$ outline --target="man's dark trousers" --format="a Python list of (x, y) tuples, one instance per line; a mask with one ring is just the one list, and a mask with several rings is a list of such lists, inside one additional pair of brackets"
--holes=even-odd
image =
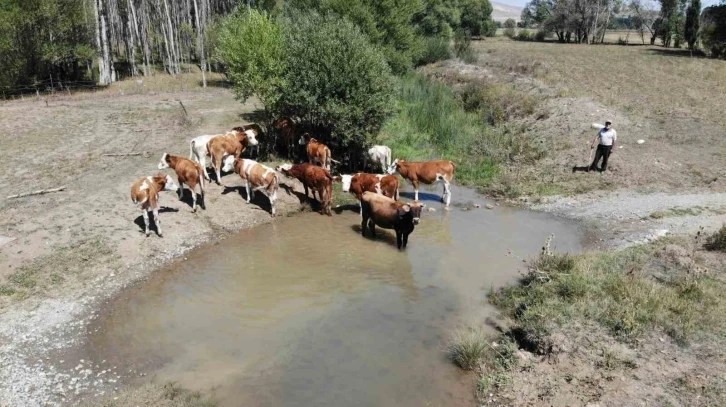
[(603, 161), (602, 164), (601, 171), (606, 171), (607, 167), (608, 160), (612, 150), (612, 146), (607, 146), (600, 144), (598, 144), (594, 160), (589, 168), (590, 171), (594, 171), (597, 170), (597, 164), (602, 157)]

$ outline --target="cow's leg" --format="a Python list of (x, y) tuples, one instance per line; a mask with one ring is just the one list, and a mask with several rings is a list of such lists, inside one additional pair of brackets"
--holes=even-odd
[(402, 239), (403, 239), (402, 245), (403, 243), (403, 248), (406, 248), (408, 239), (409, 233), (403, 233)]
[(193, 185), (189, 185), (189, 189), (191, 193), (192, 197), (192, 212), (196, 212), (197, 208), (197, 202), (196, 185), (192, 186)]
[(373, 237), (376, 237), (375, 227), (375, 223), (373, 219), (371, 218), (369, 218), (368, 223), (369, 228)]
[(142, 213), (144, 221), (145, 227), (145, 235), (148, 237), (150, 235), (149, 226), (149, 217), (148, 212), (146, 209), (142, 209)]
[(451, 189), (450, 182), (445, 179), (444, 180), (444, 187), (446, 200), (445, 202), (445, 206), (449, 206), (450, 205), (451, 197)]
[(396, 234), (397, 248), (400, 249), (402, 248), (402, 232), (398, 229), (396, 229)]
[(179, 187), (177, 191), (178, 193), (179, 200), (182, 200), (183, 198), (184, 183), (182, 181), (181, 177), (178, 177), (178, 185)]
[(210, 181), (210, 178), (207, 171), (206, 160), (206, 154), (205, 154), (201, 156), (202, 157), (197, 156), (197, 160), (200, 164), (203, 170), (203, 174), (206, 180)]
[(200, 196), (200, 206), (204, 209), (206, 210), (204, 199), (204, 191), (203, 182), (200, 182), (199, 184)]
[(274, 216), (275, 216), (276, 212), (275, 207), (275, 202), (277, 198), (277, 191), (275, 190), (270, 194), (268, 196), (271, 207), (271, 215)]
[(154, 220), (157, 230), (158, 236), (163, 238), (163, 234), (159, 217), (159, 209), (157, 206), (153, 211)]
[(213, 166), (215, 170), (218, 185), (221, 185), (221, 174), (222, 158), (220, 157), (215, 157), (213, 162)]
[(304, 189), (306, 198), (307, 200), (309, 197), (308, 192), (308, 188), (307, 184), (303, 182)]
[(413, 188), (414, 186), (415, 197), (414, 201), (418, 201), (419, 183), (417, 180), (413, 180), (412, 182)]
[(246, 188), (246, 200), (249, 204), (253, 196), (252, 194), (254, 193), (253, 189), (251, 188), (249, 180), (246, 180), (245, 186)]
[(362, 234), (365, 238), (365, 232), (367, 225), (368, 221), (368, 217), (366, 213), (365, 213), (362, 209), (360, 213), (361, 215), (361, 224)]

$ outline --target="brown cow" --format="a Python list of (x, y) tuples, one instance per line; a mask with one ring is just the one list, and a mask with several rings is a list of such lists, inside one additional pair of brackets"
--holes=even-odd
[(342, 183), (342, 191), (349, 192), (355, 196), (360, 201), (365, 191), (378, 193), (398, 201), (399, 195), (398, 193), (399, 185), (398, 177), (393, 175), (372, 174), (364, 173), (357, 173), (353, 175), (342, 175), (334, 178)]
[(388, 171), (391, 174), (397, 173), (412, 183), (415, 191), (415, 200), (418, 201), (418, 192), (419, 182), (426, 184), (430, 184), (441, 181), (444, 186), (444, 190), (442, 200), (448, 207), (451, 199), (450, 183), (454, 177), (455, 165), (452, 161), (444, 160), (421, 162), (408, 162), (402, 159), (396, 159), (391, 165)]
[[(232, 128), (233, 131), (247, 132), (251, 132), (255, 139), (258, 143), (254, 145), (251, 144), (249, 150), (249, 156), (252, 157), (254, 156), (259, 157), (259, 145), (260, 137), (262, 134), (262, 130), (258, 123), (252, 123)], [(247, 133), (249, 137), (251, 133)]]
[(333, 178), (328, 170), (308, 163), (303, 163), (299, 164), (283, 164), (275, 168), (286, 176), (298, 179), (304, 186), (306, 198), (308, 195), (308, 188), (312, 189), (313, 199), (315, 198), (315, 192), (317, 191), (320, 198), (321, 206), (321, 214), (326, 214), (332, 217), (332, 184)]
[(375, 227), (376, 225), (382, 228), (395, 230), (398, 250), (406, 247), (409, 234), (413, 232), (415, 226), (419, 223), (422, 210), (426, 205), (416, 202), (406, 204), (395, 201), (388, 197), (371, 192), (364, 192), (361, 201), (361, 221), (362, 235), (365, 236), (365, 230), (367, 225), (375, 238)]
[(204, 207), (204, 175), (205, 171), (200, 164), (180, 156), (171, 155), (167, 153), (163, 153), (158, 168), (162, 169), (171, 167), (177, 175), (179, 190), (179, 199), (183, 199), (184, 184), (188, 186), (192, 194), (192, 212), (196, 212), (197, 207), (196, 202), (196, 186), (199, 185), (200, 195), (201, 195), (202, 207)]
[(279, 180), (277, 174), (274, 170), (255, 161), (247, 159), (240, 159), (229, 156), (225, 158), (223, 170), (228, 172), (234, 170), (245, 181), (247, 197), (246, 202), (250, 203), (251, 199), (254, 199), (254, 192), (257, 190), (264, 190), (270, 202), (271, 208), (271, 215), (275, 217), (275, 202), (277, 198), (277, 193), (279, 185)]
[(159, 219), (158, 212), (160, 208), (159, 201), (159, 194), (162, 190), (175, 191), (179, 188), (173, 181), (169, 175), (160, 173), (155, 176), (149, 176), (141, 179), (132, 185), (131, 190), (131, 198), (133, 203), (138, 205), (143, 215), (145, 226), (145, 233), (147, 237), (150, 235), (149, 228), (149, 222), (148, 211), (153, 211), (153, 215), (158, 234), (161, 238), (163, 236)]
[(310, 133), (305, 133), (299, 140), (299, 145), (306, 145), (306, 149), (309, 162), (313, 164), (319, 163), (326, 170), (330, 171), (331, 165), (332, 162), (339, 163), (338, 161), (332, 159), (331, 152), (329, 148), (326, 145), (311, 137)]
[(282, 117), (274, 123), (274, 127), (279, 130), (280, 130), (282, 138), (283, 143), (287, 151), (288, 158), (292, 158), (295, 150), (295, 142), (298, 131), (298, 125), (296, 121), (292, 118), (288, 117)]
[(241, 131), (233, 130), (223, 135), (215, 136), (208, 142), (207, 147), (217, 178), (217, 184), (221, 185), (221, 174), (222, 162), (225, 157), (229, 155), (239, 158), (249, 145), (257, 145), (258, 142), (252, 131)]

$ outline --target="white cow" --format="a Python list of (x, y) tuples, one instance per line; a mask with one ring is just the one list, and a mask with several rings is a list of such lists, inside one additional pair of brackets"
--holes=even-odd
[[(201, 135), (196, 137), (190, 141), (190, 154), (189, 159), (200, 163), (202, 167), (205, 171), (204, 172), (205, 179), (209, 181), (210, 179), (206, 170), (209, 166), (206, 165), (206, 158), (210, 156), (207, 145), (211, 139), (215, 137), (235, 132), (228, 131), (223, 134), (207, 135)], [(250, 143), (251, 147), (257, 144), (255, 136), (256, 132), (253, 130), (246, 130), (245, 133), (255, 143)]]
[(392, 155), (391, 150), (389, 147), (382, 145), (373, 145), (367, 152), (364, 156), (364, 168), (367, 168), (369, 160), (373, 169), (379, 169), (382, 171), (386, 171), (390, 167), (391, 163), (391, 157)]

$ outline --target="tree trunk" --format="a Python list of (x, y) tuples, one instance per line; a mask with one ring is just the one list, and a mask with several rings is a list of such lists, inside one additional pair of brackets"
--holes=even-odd
[(168, 26), (168, 31), (166, 34), (167, 41), (171, 41), (167, 43), (167, 50), (171, 51), (169, 57), (171, 65), (171, 69), (173, 74), (180, 74), (179, 64), (179, 60), (174, 40), (175, 33), (170, 14), (167, 0), (163, 0), (164, 7)]
[(111, 59), (109, 41), (107, 31), (107, 25), (105, 13), (103, 6), (103, 0), (94, 0), (95, 13), (97, 22), (96, 26), (97, 42), (99, 57), (99, 78), (98, 83), (101, 85), (108, 85), (115, 79), (112, 72), (113, 68)]
[(207, 87), (205, 68), (206, 64), (204, 49), (203, 34), (202, 27), (200, 23), (200, 19), (199, 12), (197, 4), (197, 0), (193, 0), (193, 4), (197, 28), (197, 33), (198, 51), (200, 60), (200, 64), (202, 75), (203, 88)]

